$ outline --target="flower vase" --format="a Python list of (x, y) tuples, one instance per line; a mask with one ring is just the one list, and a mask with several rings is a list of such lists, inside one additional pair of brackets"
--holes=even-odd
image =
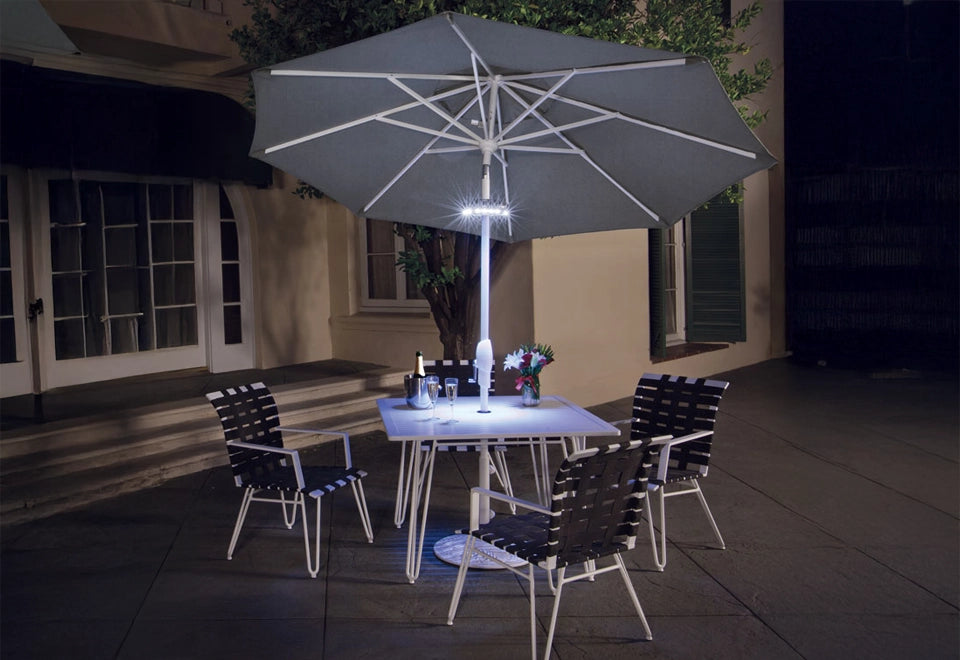
[(530, 385), (524, 384), (521, 389), (522, 405), (528, 407), (538, 406), (540, 403), (540, 395), (539, 391)]

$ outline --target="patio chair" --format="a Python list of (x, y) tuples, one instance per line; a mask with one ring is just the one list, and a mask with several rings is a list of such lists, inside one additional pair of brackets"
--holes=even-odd
[[(552, 501), (549, 507), (477, 488), (471, 490), (471, 529), (459, 531), (468, 535), (448, 614), (448, 624), (452, 626), (461, 598), (471, 553), (480, 553), (529, 582), (529, 610), (532, 658), (537, 658), (535, 588), (535, 566), (544, 569), (548, 574), (554, 597), (544, 657), (549, 658), (554, 636), (560, 600), (565, 584), (586, 579), (593, 581), (597, 575), (615, 570), (619, 571), (643, 627), (645, 639), (652, 640), (652, 634), (620, 553), (634, 547), (647, 491), (647, 474), (651, 464), (651, 447), (667, 439), (638, 440), (572, 452), (562, 463), (553, 482)], [(512, 501), (517, 507), (529, 511), (515, 515), (499, 515), (482, 525), (477, 525), (481, 493), (502, 501)], [(487, 553), (478, 538), (528, 563), (514, 567)], [(568, 576), (566, 569), (572, 564), (583, 564), (585, 570)], [(598, 569), (595, 560), (611, 556), (613, 564)], [(553, 569), (557, 574), (556, 587), (552, 578)]]
[[(639, 380), (635, 393), (632, 419), (617, 421), (615, 425), (630, 423), (631, 439), (639, 439), (671, 434), (675, 438), (666, 444), (653, 457), (655, 468), (649, 479), (649, 489), (652, 496), (647, 515), (653, 557), (658, 569), (662, 571), (666, 564), (665, 500), (670, 497), (685, 495), (696, 495), (721, 549), (725, 549), (725, 544), (699, 484), (700, 480), (707, 476), (714, 430), (719, 402), (729, 383), (724, 381), (645, 373)], [(659, 545), (655, 532), (653, 518), (654, 498), (659, 508)]]
[[(231, 559), (251, 502), (261, 502), (282, 505), (285, 526), (290, 530), (296, 522), (298, 509), (301, 515), (308, 573), (314, 578), (318, 575), (321, 520), (321, 497), (348, 485), (352, 488), (366, 538), (372, 544), (373, 534), (361, 479), (368, 474), (352, 466), (349, 435), (345, 432), (281, 427), (276, 403), (268, 388), (261, 382), (205, 394), (216, 410), (224, 430), (228, 453), (236, 485), (245, 490), (227, 553), (227, 560)], [(294, 433), (341, 437), (343, 443), (344, 465), (330, 466), (302, 465), (298, 451), (284, 447), (283, 433)], [(313, 498), (316, 504), (315, 535), (312, 552), (306, 506), (306, 496)], [(277, 497), (263, 497), (269, 491), (277, 492)]]
[[(440, 378), (442, 395), (444, 396), (442, 385), (444, 378), (455, 377), (459, 379), (458, 396), (479, 396), (480, 386), (476, 379), (473, 360), (424, 360), (424, 370), (429, 375), (436, 375)], [(401, 442), (401, 455), (395, 511), (395, 523), (398, 528), (402, 526), (409, 503), (411, 476), (414, 462), (413, 455), (407, 456), (408, 442)], [(496, 477), (504, 491), (512, 497), (513, 491), (505, 456), (506, 446), (493, 440), (488, 446), (491, 473)], [(477, 452), (480, 448), (474, 445), (465, 445), (441, 441), (436, 444), (438, 452)], [(431, 442), (422, 442), (419, 449), (427, 454), (427, 459), (422, 462), (419, 482), (422, 486), (426, 481), (427, 474), (433, 467), (429, 452)], [(493, 393), (495, 385), (495, 376), (492, 371), (489, 392)], [(423, 493), (416, 493), (418, 499)]]

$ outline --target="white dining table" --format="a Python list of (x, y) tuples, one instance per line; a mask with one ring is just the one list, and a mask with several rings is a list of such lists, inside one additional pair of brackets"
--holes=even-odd
[[(588, 437), (621, 435), (618, 428), (560, 396), (543, 396), (539, 406), (525, 407), (520, 396), (490, 396), (488, 406), (490, 412), (480, 412), (480, 397), (461, 397), (455, 400), (453, 423), (447, 405), (439, 406), (433, 419), (429, 410), (414, 409), (402, 398), (384, 398), (378, 400), (378, 407), (388, 439), (397, 442), (411, 442), (413, 466), (410, 486), (406, 574), (409, 581), (414, 584), (419, 575), (430, 495), (425, 496), (420, 515), (420, 464), (423, 459), (419, 447), (424, 441), (433, 443), (431, 453), (440, 441), (452, 441), (459, 445), (478, 445), (478, 486), (489, 489), (489, 468), (488, 445), (492, 441), (513, 445), (542, 444), (551, 440), (570, 443), (573, 450), (584, 448)], [(489, 500), (481, 500), (480, 523), (489, 520)], [(431, 469), (426, 480), (433, 479)]]

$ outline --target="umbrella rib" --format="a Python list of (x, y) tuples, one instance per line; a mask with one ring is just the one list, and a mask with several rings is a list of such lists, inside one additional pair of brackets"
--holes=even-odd
[[(392, 108), (388, 110), (363, 117), (335, 126), (268, 147), (263, 150), (265, 155), (352, 128), (402, 112), (423, 106), (422, 102), (415, 101)], [(432, 96), (424, 100), (431, 103), (451, 96), (455, 96), (471, 89), (474, 85), (460, 86)], [(325, 72), (312, 72), (318, 75)], [(381, 76), (385, 79), (390, 76)]]
[(388, 77), (389, 81), (413, 98), (417, 100), (425, 107), (439, 116), (451, 125), (459, 129), (467, 136), (479, 142), (482, 138), (466, 126), (462, 125), (459, 120), (435, 105), (430, 99), (424, 97), (394, 77)]
[(422, 126), (386, 117), (378, 117), (376, 121), (398, 127), (407, 129), (413, 131), (436, 136), (470, 145), (476, 146), (476, 141), (464, 136), (451, 135), (443, 131)]
[(549, 98), (553, 97), (554, 93), (568, 81), (572, 78), (576, 71), (569, 71), (554, 85), (544, 93), (532, 104), (527, 106), (525, 110), (518, 115), (506, 128), (502, 128), (498, 137), (498, 141), (532, 113)]
[[(603, 115), (612, 119), (617, 119), (700, 144), (751, 159), (757, 159), (756, 153), (726, 144), (704, 138), (685, 132), (624, 114), (620, 112), (613, 112), (598, 106), (555, 94), (547, 94), (552, 99)], [(544, 90), (528, 85), (513, 83), (507, 88), (516, 87), (525, 91), (542, 94)], [(521, 136), (513, 140), (519, 140), (528, 136)], [(574, 123), (568, 127), (577, 127)]]
[(387, 79), (396, 78), (415, 80), (458, 81), (473, 82), (473, 77), (465, 74), (430, 74), (375, 72), (345, 71), (325, 70), (304, 70), (272, 69), (268, 72), (273, 76), (302, 77), (351, 78)]
[(683, 57), (662, 60), (598, 66), (525, 73), (521, 74), (505, 74), (502, 78), (504, 82), (511, 82), (534, 79), (541, 79), (550, 77), (567, 76), (568, 74), (583, 75), (603, 73), (617, 73), (627, 71), (686, 65), (689, 58)]
[[(382, 188), (376, 194), (363, 208), (364, 214), (409, 171), (419, 160), (425, 154), (447, 151), (471, 151), (475, 150), (475, 146), (470, 146), (466, 145), (458, 147), (442, 148), (438, 150), (433, 150), (433, 145), (443, 137), (450, 137), (443, 135), (438, 135), (425, 146)], [(459, 120), (479, 99), (475, 99), (469, 103), (465, 104), (455, 118)], [(453, 125), (448, 124), (446, 131)]]
[[(555, 131), (549, 131), (555, 133), (557, 137), (567, 145), (602, 176), (606, 179), (625, 196), (648, 215), (656, 222), (660, 223), (662, 220), (655, 212), (642, 202), (586, 154), (584, 150), (579, 148), (565, 135), (561, 132)], [(527, 105), (527, 103), (517, 92), (513, 90), (511, 85), (505, 85), (504, 88), (511, 97), (521, 105)], [(551, 127), (552, 125), (542, 114), (534, 110), (533, 116), (546, 126)]]

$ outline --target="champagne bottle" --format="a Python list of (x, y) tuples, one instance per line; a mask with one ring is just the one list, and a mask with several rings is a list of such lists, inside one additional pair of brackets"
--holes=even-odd
[(422, 378), (426, 376), (424, 366), (423, 360), (423, 356), (421, 351), (416, 351), (416, 362), (415, 369), (413, 374), (414, 378)]

